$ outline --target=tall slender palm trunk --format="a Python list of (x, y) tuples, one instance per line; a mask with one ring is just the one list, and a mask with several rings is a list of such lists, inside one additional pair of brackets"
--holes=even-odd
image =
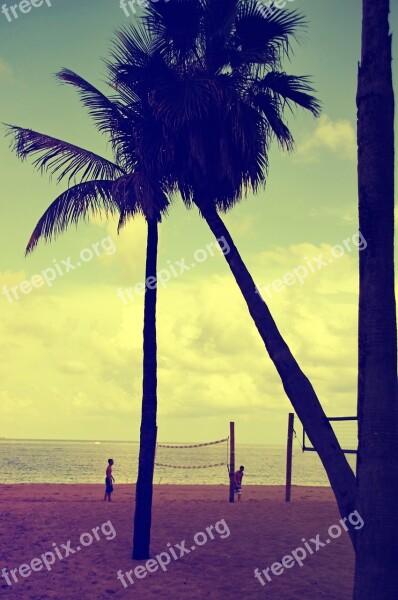
[[(279, 374), (286, 392), (311, 441), (318, 453), (324, 466), (336, 498), (341, 515), (345, 517), (355, 508), (355, 477), (329, 423), (313, 388), (307, 377), (303, 373), (278, 329), (266, 304), (259, 294), (254, 282), (241, 257), (226, 227), (214, 208), (208, 205), (202, 205), (197, 202), (201, 212), (216, 238), (224, 238), (229, 246), (229, 251), (225, 253), (225, 257), (236, 281), (244, 297), (250, 313), (268, 352)], [(351, 536), (354, 543), (354, 533), (350, 532)]]
[(398, 425), (396, 314), (394, 287), (394, 99), (391, 63), (391, 38), (389, 34), (389, 0), (363, 0), (362, 55), (358, 78), (357, 106), (358, 110), (358, 157), (359, 221), (360, 231), (367, 241), (367, 247), (360, 255), (359, 350), (358, 406), (359, 444), (357, 471), (357, 506), (365, 523), (357, 537), (354, 600), (391, 600), (398, 595)]
[(132, 557), (137, 560), (149, 558), (152, 508), (153, 480), (157, 431), (157, 352), (156, 329), (156, 308), (157, 292), (155, 284), (157, 269), (158, 223), (156, 218), (148, 221), (147, 253), (146, 260), (146, 280), (144, 318), (143, 367), (143, 388), (138, 477), (136, 488), (136, 501), (134, 521), (133, 551)]

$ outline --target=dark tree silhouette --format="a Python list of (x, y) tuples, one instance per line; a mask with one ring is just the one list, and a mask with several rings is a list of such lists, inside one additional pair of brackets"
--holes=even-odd
[[(58, 79), (75, 87), (99, 130), (109, 137), (115, 158), (113, 162), (77, 146), (31, 130), (8, 125), (8, 134), (13, 138), (13, 149), (22, 160), (32, 155), (36, 169), (57, 176), (58, 183), (67, 178), (69, 188), (53, 202), (40, 219), (27, 246), (27, 253), (33, 250), (41, 238), (49, 240), (64, 231), (70, 224), (89, 219), (91, 215), (103, 212), (104, 216), (119, 213), (119, 230), (131, 216), (142, 214), (147, 222), (146, 280), (144, 306), (143, 388), (140, 439), (139, 470), (136, 491), (136, 504), (134, 558), (148, 558), (151, 525), (152, 486), (156, 445), (157, 382), (156, 303), (158, 225), (162, 214), (166, 213), (169, 202), (165, 193), (169, 191), (160, 173), (164, 152), (162, 138), (157, 135), (157, 127), (143, 90), (142, 95), (128, 93), (121, 87), (111, 100), (78, 75), (69, 70), (65, 69), (58, 74)], [(124, 37), (120, 34), (119, 41), (115, 46), (115, 56), (123, 50)], [(110, 74), (113, 66), (108, 64)], [(80, 182), (70, 186), (76, 179)]]
[[(228, 210), (250, 190), (255, 191), (267, 181), (268, 151), (272, 139), (276, 138), (282, 148), (289, 151), (293, 146), (293, 138), (284, 118), (285, 110), (300, 106), (318, 116), (320, 108), (307, 78), (288, 75), (282, 70), (282, 57), (291, 54), (291, 41), (297, 38), (304, 21), (298, 13), (279, 10), (265, 17), (257, 2), (250, 0), (174, 0), (169, 3), (149, 4), (142, 20), (156, 50), (152, 62), (158, 73), (150, 99), (165, 129), (164, 136), (169, 139), (170, 180), (177, 181), (182, 198), (188, 206), (196, 204), (216, 238), (224, 237), (231, 249), (225, 257), (245, 300), (253, 320), (281, 378), (284, 388), (321, 459), (336, 497), (341, 514), (345, 516), (355, 508), (355, 477), (328, 421), (311, 383), (302, 371), (279, 331), (272, 317), (219, 214)], [(134, 90), (137, 68), (127, 62), (115, 69), (115, 83)]]
[(397, 337), (394, 285), (394, 97), (392, 79), (391, 37), (389, 33), (389, 0), (363, 0), (362, 54), (358, 77), (357, 105), (358, 109), (358, 160), (359, 222), (360, 230), (367, 241), (366, 251), (360, 253), (359, 352), (358, 407), (359, 442), (357, 468), (357, 508), (366, 524), (357, 532), (354, 600), (391, 600), (397, 596), (398, 584), (398, 571), (396, 564), (398, 553), (398, 460)]

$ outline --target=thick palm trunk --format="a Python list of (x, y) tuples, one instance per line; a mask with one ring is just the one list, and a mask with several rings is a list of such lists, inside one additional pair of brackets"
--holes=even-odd
[(357, 102), (358, 112), (358, 154), (359, 220), (360, 230), (367, 241), (367, 247), (360, 255), (359, 352), (358, 404), (359, 440), (357, 488), (357, 505), (365, 524), (357, 536), (354, 600), (391, 600), (398, 595), (398, 428), (396, 314), (394, 290), (394, 101), (391, 66), (391, 39), (389, 35), (389, 0), (363, 0), (362, 58), (359, 70)]
[(138, 477), (136, 488), (136, 501), (134, 521), (133, 559), (149, 559), (152, 506), (153, 478), (156, 446), (157, 426), (156, 420), (157, 410), (157, 353), (156, 330), (156, 307), (157, 291), (155, 286), (157, 265), (158, 227), (157, 220), (148, 220), (147, 256), (146, 261), (146, 287), (145, 291), (143, 361), (143, 388)]
[[(266, 304), (257, 291), (255, 284), (242, 259), (229, 233), (217, 212), (207, 204), (198, 206), (216, 238), (224, 238), (229, 246), (229, 252), (224, 255), (246, 302), (251, 315), (269, 354), (281, 378), (285, 390), (312, 443), (316, 449), (324, 466), (334, 492), (341, 515), (345, 517), (355, 508), (355, 477), (337, 440), (311, 384), (300, 368), (282, 337), (274, 321)], [(355, 535), (351, 532), (352, 540)]]

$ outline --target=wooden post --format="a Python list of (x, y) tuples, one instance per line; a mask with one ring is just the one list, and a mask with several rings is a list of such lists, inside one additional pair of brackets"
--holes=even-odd
[(290, 503), (291, 495), (291, 490), (292, 468), (292, 452), (293, 444), (294, 422), (294, 413), (289, 413), (288, 425), (287, 446), (287, 451), (286, 474), (286, 484), (285, 501)]
[(229, 475), (230, 479), (229, 496), (229, 502), (234, 504), (234, 484), (235, 462), (235, 437), (234, 422), (230, 422), (230, 454)]

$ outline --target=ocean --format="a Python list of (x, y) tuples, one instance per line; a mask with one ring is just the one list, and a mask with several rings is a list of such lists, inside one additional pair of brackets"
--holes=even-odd
[[(113, 458), (115, 462), (113, 471), (117, 484), (135, 483), (137, 474), (139, 442), (15, 440), (0, 440), (0, 483), (103, 483), (108, 458)], [(206, 464), (225, 463), (221, 466), (206, 468), (192, 468), (186, 469), (162, 467), (155, 467), (154, 484), (228, 484), (227, 457), (227, 444), (221, 444), (215, 447), (195, 448), (186, 451), (185, 458), (180, 449), (159, 448), (156, 461), (162, 464), (188, 466)], [(285, 481), (286, 457), (286, 448), (282, 446), (241, 444), (236, 447), (236, 469), (241, 464), (245, 466), (245, 474), (244, 483), (252, 485), (283, 485)], [(313, 452), (303, 452), (295, 440), (293, 455), (292, 485), (328, 486), (328, 480), (317, 454)], [(356, 455), (348, 455), (347, 458), (354, 471)]]

